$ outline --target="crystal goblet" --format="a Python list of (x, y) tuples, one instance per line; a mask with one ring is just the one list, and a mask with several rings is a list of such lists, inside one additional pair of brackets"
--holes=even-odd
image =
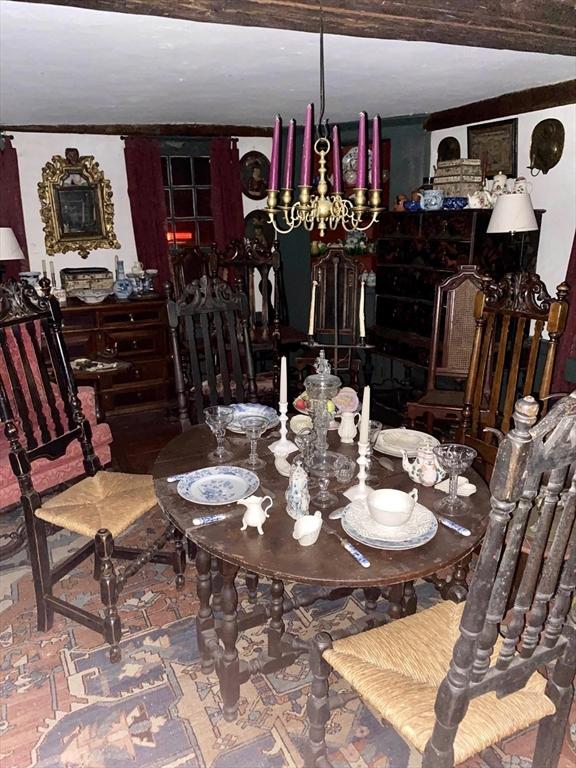
[(246, 435), (250, 441), (250, 453), (248, 459), (241, 462), (242, 465), (254, 470), (266, 466), (266, 462), (257, 455), (257, 442), (268, 426), (268, 419), (262, 416), (247, 416), (240, 420), (241, 425)]
[(370, 420), (368, 427), (368, 449), (366, 455), (366, 469), (367, 475), (366, 480), (368, 481), (377, 479), (377, 475), (372, 471), (373, 461), (372, 457), (374, 446), (383, 427), (382, 423), (376, 420)]
[(316, 445), (316, 434), (312, 428), (305, 428), (295, 435), (294, 440), (301, 454), (304, 465), (308, 468), (313, 461)]
[(458, 483), (458, 476), (469, 468), (477, 454), (475, 450), (465, 445), (453, 443), (439, 445), (433, 448), (433, 452), (440, 464), (449, 474), (449, 494), (434, 504), (434, 508), (447, 516), (454, 516), (466, 509), (468, 505), (466, 501), (457, 495)]
[(224, 438), (227, 426), (234, 420), (234, 410), (227, 406), (217, 405), (205, 408), (203, 412), (205, 421), (216, 438), (217, 445), (216, 449), (208, 454), (208, 460), (216, 462), (221, 462), (226, 461), (231, 458), (233, 454), (224, 447)]

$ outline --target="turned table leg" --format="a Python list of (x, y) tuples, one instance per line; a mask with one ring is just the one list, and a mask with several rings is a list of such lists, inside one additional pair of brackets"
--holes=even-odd
[(214, 629), (214, 619), (211, 605), (212, 585), (211, 563), (212, 559), (209, 553), (198, 546), (195, 559), (197, 574), (196, 583), (199, 602), (199, 609), (196, 617), (197, 639), (201, 660), (201, 668), (204, 673), (209, 673), (213, 671), (214, 667), (212, 656), (206, 642), (206, 632)]
[(365, 600), (364, 603), (364, 607), (366, 612), (374, 612), (377, 606), (377, 602), (380, 596), (381, 592), (380, 588), (376, 587), (368, 587), (363, 590)]
[(239, 661), (236, 643), (238, 635), (238, 620), (237, 613), (238, 597), (235, 582), (238, 567), (223, 560), (222, 565), (223, 583), (221, 597), (222, 618), (221, 635), (224, 650), (219, 660), (217, 669), (223, 703), (223, 716), (226, 721), (232, 721), (236, 719), (240, 691), (239, 670)]
[(274, 579), (273, 578), (270, 591), (271, 596), (270, 613), (270, 617), (268, 633), (268, 655), (275, 658), (279, 658), (282, 654), (280, 646), (282, 637), (285, 630), (285, 626), (283, 617), (284, 583), (280, 580)]

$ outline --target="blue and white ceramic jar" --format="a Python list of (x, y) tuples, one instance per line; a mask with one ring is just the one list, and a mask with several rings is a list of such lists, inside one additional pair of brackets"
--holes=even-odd
[(117, 261), (116, 280), (113, 286), (113, 289), (116, 299), (122, 301), (128, 300), (133, 292), (133, 286), (131, 281), (126, 277), (124, 269), (124, 264), (122, 260)]

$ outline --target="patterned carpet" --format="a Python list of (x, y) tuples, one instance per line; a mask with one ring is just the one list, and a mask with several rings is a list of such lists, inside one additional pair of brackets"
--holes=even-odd
[[(59, 616), (47, 634), (37, 633), (33, 588), (25, 553), (2, 564), (0, 647), (2, 674), (0, 689), (0, 764), (5, 768), (275, 768), (302, 768), (306, 728), (305, 706), (309, 680), (306, 657), (276, 675), (256, 676), (242, 686), (238, 720), (232, 724), (223, 720), (216, 675), (205, 676), (200, 669), (193, 618), (197, 607), (193, 566), (188, 566), (186, 588), (179, 594), (174, 589), (170, 567), (146, 566), (122, 594), (121, 613), (127, 638), (122, 643), (122, 663), (111, 666), (99, 636)], [(419, 768), (422, 757), (357, 699), (333, 713), (328, 730), (329, 756), (335, 768)], [(362, 614), (361, 594), (333, 603), (319, 603), (286, 617), (287, 629), (307, 638), (321, 629), (332, 630)], [(465, 768), (540, 768), (532, 765), (534, 730), (522, 734), (466, 762)], [(97, 606), (89, 562), (64, 581), (62, 593), (80, 606)], [(265, 630), (255, 628), (242, 638), (239, 647), (242, 658), (256, 657), (266, 645)], [(576, 757), (576, 710), (573, 714), (561, 761), (561, 768), (574, 768)], [(74, 538), (63, 532), (52, 536), (52, 555), (58, 560), (69, 550)], [(430, 605), (436, 598), (429, 584), (418, 587), (419, 607)], [(241, 610), (251, 610), (245, 591), (240, 591)], [(287, 592), (294, 593), (305, 588), (287, 584)], [(335, 679), (335, 688), (345, 684)]]

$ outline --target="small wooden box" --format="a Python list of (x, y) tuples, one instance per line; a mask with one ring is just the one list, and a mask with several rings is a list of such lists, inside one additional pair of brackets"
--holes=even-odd
[(441, 161), (438, 162), (433, 184), (434, 188), (443, 190), (445, 196), (466, 196), (482, 189), (482, 184), (481, 161), (478, 159), (470, 159), (464, 158), (459, 160)]
[(94, 268), (65, 268), (60, 271), (60, 276), (62, 288), (68, 293), (85, 289), (107, 289), (112, 290), (114, 279), (111, 271), (105, 268), (92, 267)]

